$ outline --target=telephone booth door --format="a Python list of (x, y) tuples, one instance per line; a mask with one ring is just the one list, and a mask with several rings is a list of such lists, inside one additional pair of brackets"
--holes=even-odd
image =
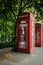
[(17, 50), (20, 52), (27, 52), (28, 44), (28, 27), (27, 20), (29, 19), (23, 19), (21, 20), (21, 19), (17, 21), (21, 21), (19, 22), (17, 22), (17, 33), (16, 31), (17, 35), (17, 44), (18, 42), (17, 46)]

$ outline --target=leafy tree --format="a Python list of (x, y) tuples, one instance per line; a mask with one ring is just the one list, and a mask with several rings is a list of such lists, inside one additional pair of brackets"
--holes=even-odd
[(15, 19), (16, 20), (18, 13), (22, 13), (22, 12), (26, 10), (24, 9), (29, 9), (27, 10), (31, 9), (32, 10), (31, 8), (33, 7), (36, 12), (37, 10), (37, 13), (41, 13), (39, 14), (43, 16), (42, 12), (43, 14), (43, 1), (41, 0), (22, 0), (24, 1), (20, 0), (1, 0), (0, 3), (0, 8), (1, 16), (0, 17), (5, 18), (12, 21), (11, 18), (8, 17), (9, 13), (11, 17), (12, 15), (12, 13)]

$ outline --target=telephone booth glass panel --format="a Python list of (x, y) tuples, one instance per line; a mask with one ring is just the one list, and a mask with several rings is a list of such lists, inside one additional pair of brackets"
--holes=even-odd
[(27, 44), (26, 39), (26, 28), (27, 24), (26, 21), (21, 21), (20, 24), (20, 37), (19, 48), (26, 48), (26, 42)]

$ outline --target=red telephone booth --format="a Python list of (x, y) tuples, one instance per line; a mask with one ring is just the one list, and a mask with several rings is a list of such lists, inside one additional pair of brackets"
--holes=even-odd
[(41, 23), (36, 23), (35, 26), (35, 35), (36, 39), (35, 37), (36, 41), (36, 46), (37, 46), (41, 47), (43, 43), (43, 28)]
[(43, 24), (42, 26), (42, 46), (43, 44)]
[(30, 53), (34, 51), (35, 47), (35, 19), (33, 13), (29, 13), (25, 12), (21, 14), (20, 13), (18, 18), (17, 21), (16, 31), (16, 35), (17, 39), (16, 37), (17, 41), (17, 50), (20, 52), (25, 52)]

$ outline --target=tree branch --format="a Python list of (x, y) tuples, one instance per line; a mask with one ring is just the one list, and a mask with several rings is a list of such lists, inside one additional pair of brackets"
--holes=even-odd
[(33, 4), (29, 5), (28, 6), (23, 8), (22, 10), (23, 12), (26, 8), (30, 8), (32, 5)]
[(10, 1), (12, 0), (8, 0), (8, 2), (10, 6), (10, 10), (13, 14), (15, 18), (16, 21), (16, 17), (13, 11), (12, 5)]

